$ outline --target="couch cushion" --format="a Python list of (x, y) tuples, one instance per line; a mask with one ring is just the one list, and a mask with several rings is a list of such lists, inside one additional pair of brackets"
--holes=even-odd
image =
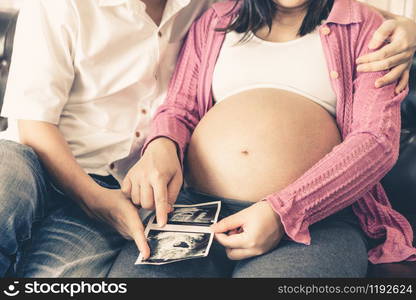
[(407, 98), (406, 99), (402, 104), (402, 127), (407, 129), (412, 128), (416, 130), (416, 56), (415, 56), (413, 61), (413, 65), (411, 71), (409, 86), (410, 86), (410, 92)]
[[(393, 207), (400, 212), (406, 214), (416, 214), (416, 137), (416, 129), (402, 129), (400, 150), (400, 154), (397, 162), (390, 172), (381, 180), (382, 184), (386, 192)], [(415, 114), (415, 120), (416, 118), (416, 112)]]
[[(0, 11), (0, 112), (2, 107), (3, 103), (4, 94), (6, 86), (13, 46), (13, 41), (16, 23), (17, 17), (17, 11)], [(7, 126), (7, 120), (0, 118), (0, 131), (6, 130)]]
[(416, 214), (416, 131), (416, 55), (413, 61), (413, 65), (411, 70), (410, 89), (409, 95), (403, 102), (401, 107), (402, 121), (402, 130), (400, 144), (400, 155), (396, 164), (390, 172), (382, 179), (382, 183), (393, 206), (397, 210), (403, 213), (412, 213)]
[[(375, 265), (369, 264), (368, 277), (373, 278), (416, 278), (416, 262), (400, 262), (402, 263), (381, 264)], [(416, 214), (412, 215), (405, 215), (411, 224), (416, 233)], [(414, 244), (416, 247), (416, 242), (414, 239)]]

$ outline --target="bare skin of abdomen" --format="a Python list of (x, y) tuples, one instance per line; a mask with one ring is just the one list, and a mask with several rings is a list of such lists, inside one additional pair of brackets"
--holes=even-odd
[(185, 178), (187, 185), (200, 192), (221, 197), (254, 202), (262, 200), (265, 196), (279, 191), (295, 181), (303, 174), (341, 142), (340, 134), (334, 118), (320, 105), (300, 95), (283, 90), (271, 89), (256, 89), (237, 94), (215, 105), (204, 117), (195, 130), (191, 139), (186, 159), (186, 174)]

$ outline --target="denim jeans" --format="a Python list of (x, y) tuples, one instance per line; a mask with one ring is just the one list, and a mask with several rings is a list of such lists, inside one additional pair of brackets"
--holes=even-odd
[[(208, 257), (183, 261), (171, 264), (158, 266), (150, 265), (133, 265), (139, 253), (135, 244), (129, 242), (119, 254), (110, 271), (109, 277), (168, 278), (176, 277), (187, 278), (201, 277), (205, 278), (209, 277), (262, 278), (268, 277), (275, 278), (315, 278), (326, 277), (330, 278), (345, 277), (365, 277), (367, 272), (368, 258), (367, 259), (368, 241), (365, 235), (361, 230), (356, 216), (351, 212), (353, 208), (349, 207), (311, 226), (310, 231), (312, 238), (312, 244), (308, 246), (286, 239), (281, 241), (277, 247), (264, 255), (236, 262), (228, 259), (222, 246), (214, 242)], [(253, 204), (249, 202), (219, 198), (199, 193), (189, 189), (184, 189), (180, 195), (176, 203), (185, 204), (194, 204), (199, 202), (222, 201), (220, 218), (227, 217)]]
[[(23, 277), (186, 277), (317, 277), (362, 277), (366, 275), (367, 263), (367, 241), (350, 207), (310, 227), (313, 245), (307, 246), (284, 239), (277, 248), (262, 256), (237, 262), (228, 259), (222, 246), (214, 242), (208, 258), (190, 260), (163, 266), (134, 266), (139, 251), (133, 242), (127, 242), (109, 226), (89, 218), (78, 206), (53, 187), (35, 153), (31, 148), (8, 141), (0, 141), (0, 277), (5, 275)], [(188, 204), (222, 200), (221, 219), (247, 207), (252, 203), (226, 199), (221, 199), (186, 189), (180, 193), (177, 203)], [(119, 188), (116, 182), (93, 176), (98, 183), (108, 188)]]
[[(34, 151), (29, 147), (8, 141), (2, 140), (0, 146), (0, 277), (7, 276), (30, 277), (106, 277), (117, 254), (126, 242), (117, 232), (107, 225), (91, 219), (76, 204), (54, 188)], [(93, 176), (97, 183), (107, 188), (114, 189), (120, 188), (116, 181), (103, 177)]]

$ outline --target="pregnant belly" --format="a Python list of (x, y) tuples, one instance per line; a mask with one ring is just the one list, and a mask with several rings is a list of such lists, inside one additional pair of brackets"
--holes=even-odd
[(215, 105), (203, 118), (193, 133), (186, 158), (186, 167), (185, 178), (187, 185), (201, 192), (227, 198), (250, 201), (258, 201), (270, 194), (278, 191), (292, 183), (341, 142), (340, 135), (335, 120), (324, 108), (312, 101), (300, 95), (281, 90), (271, 89), (255, 89), (235, 95)]

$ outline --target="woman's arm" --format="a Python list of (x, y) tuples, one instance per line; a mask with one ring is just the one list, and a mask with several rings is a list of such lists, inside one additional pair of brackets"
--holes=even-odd
[(33, 148), (36, 153), (39, 157), (55, 184), (68, 196), (79, 204), (79, 205), (89, 216), (107, 223), (128, 239), (133, 239), (145, 258), (150, 255), (150, 250), (147, 244), (144, 232), (144, 227), (141, 221), (137, 208), (118, 190), (111, 190), (101, 187), (89, 176), (85, 172), (76, 161), (67, 143), (56, 125), (39, 121), (19, 120), (19, 130), (21, 142)]
[(142, 157), (130, 170), (123, 181), (122, 186), (123, 193), (132, 200), (134, 204), (139, 205), (147, 209), (156, 209), (157, 223), (162, 226), (166, 224), (167, 216), (176, 200), (183, 182), (182, 165), (185, 150), (189, 142), (191, 135), (201, 118), (200, 112), (204, 103), (198, 103), (197, 93), (201, 59), (201, 51), (204, 47), (207, 29), (212, 20), (214, 10), (210, 9), (201, 18), (192, 25), (182, 48), (174, 74), (171, 81), (166, 102), (159, 107), (153, 120), (148, 138), (142, 150)]
[[(353, 106), (347, 114), (351, 114), (351, 127), (341, 144), (336, 147), (296, 181), (277, 193), (270, 195), (266, 198), (280, 218), (289, 237), (298, 242), (308, 244), (312, 241), (308, 230), (309, 226), (356, 202), (361, 199), (377, 184), (394, 165), (398, 157), (399, 151), (400, 127), (400, 105), (407, 92), (395, 95), (395, 83), (377, 89), (374, 85), (374, 79), (384, 76), (386, 72), (373, 72), (371, 73), (357, 73), (354, 79), (354, 93)], [(358, 204), (366, 211), (371, 211), (373, 216), (378, 219), (375, 223), (383, 225), (376, 228), (367, 223), (367, 233), (374, 238), (386, 237), (386, 243), (392, 245), (400, 239), (401, 244), (396, 246), (402, 250), (403, 259), (410, 258), (404, 254), (415, 253), (411, 245), (412, 241), (411, 228), (404, 218), (392, 210), (389, 203), (375, 203), (374, 199), (368, 197)], [(363, 25), (360, 41), (356, 53), (361, 56), (369, 51), (367, 46), (371, 39), (370, 34), (381, 21), (374, 16)]]
[(200, 108), (203, 104), (198, 102), (197, 96), (199, 75), (201, 64), (201, 53), (205, 43), (206, 32), (214, 14), (211, 8), (198, 20), (192, 25), (180, 53), (175, 71), (171, 80), (166, 100), (164, 104), (159, 107), (152, 122), (151, 130), (142, 150), (142, 156), (152, 141), (160, 137), (164, 137), (169, 139), (176, 143), (181, 162), (183, 161), (185, 149), (190, 140), (192, 133), (202, 117), (199, 112)]
[(77, 162), (68, 144), (58, 127), (62, 113), (67, 102), (75, 76), (75, 70), (73, 64), (74, 45), (77, 34), (77, 16), (69, 1), (25, 1), (21, 8), (15, 36), (13, 56), (6, 94), (6, 116), (18, 121), (19, 136), (21, 142), (33, 148), (47, 170), (50, 178), (64, 193), (79, 204), (89, 215), (106, 221), (121, 233), (134, 239), (142, 245), (142, 251), (149, 252), (137, 208), (119, 191), (110, 191), (99, 186), (81, 167)]

